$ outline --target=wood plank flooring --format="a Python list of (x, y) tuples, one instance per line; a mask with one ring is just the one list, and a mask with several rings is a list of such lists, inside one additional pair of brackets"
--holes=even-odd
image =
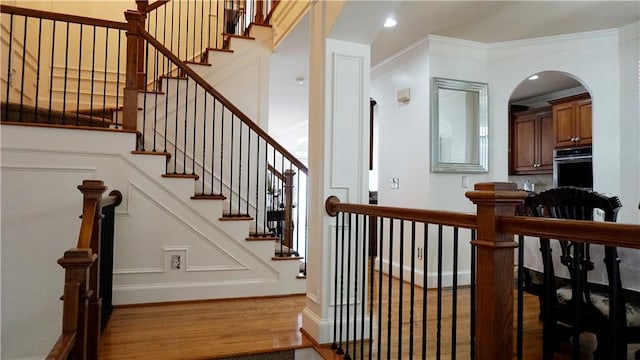
[[(178, 360), (213, 359), (231, 356), (285, 350), (312, 346), (312, 342), (300, 332), (302, 312), (305, 305), (305, 295), (283, 297), (221, 300), (115, 308), (102, 340), (101, 357), (105, 360), (130, 360), (145, 359)], [(398, 325), (399, 313), (400, 284), (395, 278), (391, 283), (393, 296), (391, 316), (392, 320), (391, 333), (388, 327), (388, 301), (382, 300), (382, 321), (378, 322), (377, 295), (374, 296), (372, 357), (377, 359), (378, 349), (382, 358), (400, 359), (422, 358), (422, 288), (414, 287), (414, 322), (410, 321), (411, 286), (405, 282), (402, 287), (402, 331)], [(453, 291), (445, 290), (442, 294), (441, 328), (437, 328), (437, 292), (432, 289), (427, 291), (427, 359), (436, 359), (436, 334), (440, 330), (440, 356), (444, 359), (449, 359), (453, 350), (459, 359), (469, 359), (469, 289), (461, 288), (457, 293), (457, 329), (453, 346), (451, 328), (453, 308)], [(524, 320), (523, 359), (540, 359), (542, 347), (542, 326), (538, 319), (538, 299), (525, 293)], [(583, 354), (580, 359), (590, 359), (595, 343), (592, 335), (586, 334), (581, 337)], [(570, 359), (570, 345), (566, 343), (555, 356), (556, 360)], [(360, 359), (360, 344), (349, 343), (349, 352), (352, 359)], [(389, 284), (387, 276), (383, 276), (382, 294), (387, 294)], [(363, 348), (362, 358), (369, 358), (369, 343), (365, 342)], [(401, 333), (404, 339), (402, 349), (394, 343)], [(378, 293), (378, 272), (374, 276), (374, 294)], [(414, 339), (413, 355), (409, 355), (409, 337)], [(321, 352), (325, 358), (334, 358), (326, 347)], [(387, 339), (392, 339), (391, 348), (387, 344)]]
[(252, 299), (218, 300), (169, 304), (163, 304), (116, 308), (102, 339), (101, 360), (135, 360), (140, 359), (175, 360), (211, 359), (230, 356), (309, 347), (313, 344), (299, 332), (301, 325), (301, 313), (304, 308), (305, 295), (294, 296)]

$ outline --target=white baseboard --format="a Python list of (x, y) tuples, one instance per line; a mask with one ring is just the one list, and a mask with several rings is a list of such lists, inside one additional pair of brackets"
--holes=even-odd
[[(458, 270), (457, 275), (457, 285), (462, 286), (471, 285), (471, 274), (470, 270), (465, 269), (463, 270)], [(442, 287), (451, 287), (453, 284), (453, 273), (450, 269), (446, 271), (442, 270)], [(427, 288), (436, 288), (438, 285), (438, 272), (427, 272)], [(414, 274), (415, 284), (419, 286), (422, 286), (424, 282), (424, 272), (420, 269), (415, 268)], [(409, 282), (411, 278), (411, 267), (405, 265), (403, 268), (403, 282)], [(392, 263), (392, 276), (399, 279), (400, 267), (397, 263)], [(382, 272), (387, 275), (389, 271), (389, 263), (388, 259), (383, 259), (383, 267)], [(375, 269), (379, 271), (379, 260), (375, 260)]]

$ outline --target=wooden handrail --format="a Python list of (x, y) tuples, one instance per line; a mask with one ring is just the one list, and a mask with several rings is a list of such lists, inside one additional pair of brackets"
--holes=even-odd
[(286, 177), (273, 166), (270, 164), (268, 164), (268, 171), (272, 173), (279, 179), (284, 182), (286, 182)]
[(497, 219), (498, 229), (502, 232), (538, 237), (575, 241), (608, 246), (621, 247), (640, 249), (640, 226), (636, 225), (607, 222), (595, 222), (580, 220), (575, 220), (531, 217), (521, 216), (502, 216)]
[(159, 0), (155, 2), (146, 6), (145, 9), (144, 13), (146, 14), (166, 4), (170, 2), (172, 0)]
[(476, 228), (476, 215), (454, 212), (404, 208), (357, 204), (341, 203), (339, 199), (334, 196), (330, 196), (325, 203), (325, 209), (330, 216), (336, 216), (338, 212), (343, 212), (373, 216), (390, 218), (421, 222), (434, 223), (465, 228)]
[(231, 111), (235, 116), (241, 120), (258, 135), (267, 141), (271, 146), (282, 154), (303, 173), (307, 175), (308, 171), (306, 166), (273, 138), (231, 102), (215, 89), (199, 75), (157, 40), (143, 28), (139, 26), (138, 31), (140, 36), (173, 62), (182, 72), (194, 80), (199, 86), (212, 95), (225, 107)]
[(10, 14), (59, 21), (95, 26), (126, 30), (128, 25), (126, 22), (120, 22), (73, 15), (30, 9), (23, 8), (6, 5), (0, 5), (0, 12)]

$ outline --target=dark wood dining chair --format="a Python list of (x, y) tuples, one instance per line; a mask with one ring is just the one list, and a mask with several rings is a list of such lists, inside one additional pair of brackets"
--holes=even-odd
[[(640, 341), (640, 303), (632, 293), (623, 290), (622, 286), (617, 248), (608, 246), (604, 247), (604, 261), (607, 273), (608, 285), (596, 284), (588, 281), (588, 273), (595, 268), (591, 255), (591, 247), (598, 246), (570, 240), (555, 240), (540, 238), (543, 267), (543, 284), (541, 294), (541, 316), (543, 323), (543, 359), (551, 359), (558, 340), (569, 334), (573, 341), (573, 354), (576, 359), (580, 348), (579, 335), (583, 332), (590, 332), (595, 334), (598, 344), (593, 356), (597, 359), (627, 359), (627, 343), (635, 343)], [(594, 220), (594, 209), (600, 209), (604, 214), (604, 221), (616, 222), (618, 212), (622, 205), (617, 196), (605, 196), (596, 192), (572, 187), (561, 187), (548, 190), (536, 195), (530, 196), (524, 201), (528, 214), (532, 216), (579, 220)], [(553, 256), (559, 256), (559, 262), (568, 269), (569, 275), (568, 281), (556, 277), (553, 262)], [(551, 242), (559, 242), (560, 253), (556, 255), (552, 251)]]

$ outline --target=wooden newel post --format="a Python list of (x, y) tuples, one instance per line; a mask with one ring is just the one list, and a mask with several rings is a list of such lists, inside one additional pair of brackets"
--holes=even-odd
[(84, 180), (82, 184), (77, 187), (83, 194), (83, 204), (88, 200), (95, 200), (97, 209), (93, 221), (93, 229), (91, 235), (90, 250), (94, 257), (98, 254), (97, 261), (90, 267), (87, 288), (89, 292), (88, 304), (87, 333), (87, 357), (90, 359), (97, 359), (99, 355), (100, 341), (101, 317), (101, 293), (99, 285), (100, 283), (100, 241), (102, 212), (101, 202), (103, 193), (108, 189), (101, 180)]
[(515, 215), (515, 206), (523, 202), (526, 194), (518, 190), (514, 183), (480, 183), (475, 185), (474, 191), (467, 192), (466, 196), (477, 206), (477, 238), (472, 241), (472, 245), (476, 247), (477, 261), (475, 318), (475, 334), (476, 359), (483, 360), (494, 360), (511, 359), (513, 355), (513, 294), (514, 272), (514, 249), (517, 245), (512, 234), (505, 234), (501, 232), (497, 221), (500, 216)]
[(71, 249), (66, 251), (63, 257), (58, 260), (58, 264), (65, 269), (65, 282), (63, 300), (63, 319), (62, 330), (63, 334), (68, 335), (76, 334), (76, 341), (70, 355), (72, 359), (87, 359), (87, 337), (89, 310), (89, 294), (88, 287), (89, 269), (95, 260), (97, 255), (93, 254), (91, 249)]
[(127, 38), (126, 78), (124, 95), (123, 126), (125, 130), (137, 130), (138, 88), (139, 90), (138, 81), (139, 77), (138, 74), (140, 64), (144, 69), (143, 57), (139, 45), (142, 41), (139, 34), (140, 27), (144, 22), (144, 15), (136, 11), (129, 10), (125, 12), (125, 17), (128, 23)]
[(284, 188), (285, 192), (285, 201), (284, 218), (285, 222), (284, 229), (284, 244), (290, 248), (293, 246), (293, 230), (294, 228), (292, 220), (293, 200), (293, 178), (296, 173), (292, 170), (287, 170), (284, 172), (285, 182)]

